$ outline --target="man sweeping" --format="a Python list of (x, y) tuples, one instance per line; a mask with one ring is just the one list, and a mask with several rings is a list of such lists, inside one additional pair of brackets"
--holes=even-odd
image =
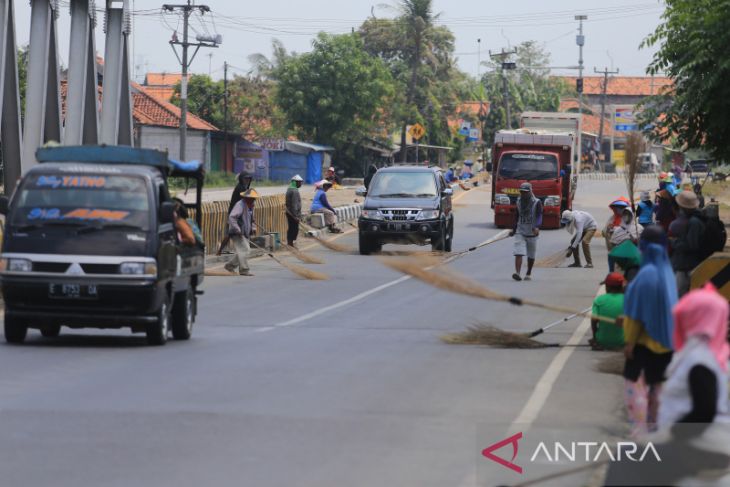
[(523, 259), (526, 254), (527, 258), (527, 272), (524, 280), (531, 280), (531, 275), (536, 256), (537, 242), (543, 217), (543, 209), (541, 201), (535, 197), (532, 191), (532, 185), (526, 182), (521, 184), (520, 189), (520, 195), (516, 207), (517, 212), (515, 226), (510, 233), (511, 237), (515, 237), (513, 253), (515, 257), (515, 272), (512, 277), (517, 281), (522, 281), (521, 272)]
[(582, 247), (586, 262), (586, 268), (593, 268), (592, 256), (590, 246), (592, 240), (597, 230), (597, 223), (593, 216), (584, 211), (576, 211), (567, 210), (563, 212), (561, 222), (566, 226), (566, 230), (573, 235), (566, 257), (568, 257), (572, 254), (575, 262), (568, 267), (578, 268), (582, 267), (579, 246), (583, 246)]
[(234, 246), (235, 254), (229, 262), (225, 264), (224, 268), (229, 272), (234, 273), (238, 267), (240, 276), (253, 276), (248, 265), (248, 256), (250, 251), (249, 238), (256, 232), (256, 225), (254, 217), (254, 205), (259, 196), (255, 189), (250, 189), (241, 194), (242, 198), (234, 207), (229, 216), (229, 233), (230, 239)]
[(302, 208), (300, 190), (304, 179), (299, 175), (295, 175), (291, 180), (290, 185), (287, 190), (285, 197), (286, 214), (288, 226), (287, 233), (287, 244), (291, 247), (295, 247), (295, 242), (297, 239), (299, 231), (299, 223), (302, 217), (301, 212)]

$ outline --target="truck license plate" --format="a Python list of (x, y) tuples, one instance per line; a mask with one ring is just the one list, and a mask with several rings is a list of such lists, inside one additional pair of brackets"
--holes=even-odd
[(77, 299), (94, 299), (98, 298), (98, 290), (96, 285), (65, 284), (61, 283), (51, 283), (49, 286), (49, 296), (54, 298)]

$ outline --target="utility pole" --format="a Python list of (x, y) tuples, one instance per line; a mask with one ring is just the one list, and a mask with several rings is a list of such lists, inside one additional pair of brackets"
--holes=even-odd
[(512, 54), (517, 54), (517, 50), (507, 51), (503, 48), (500, 53), (493, 53), (489, 51), (490, 58), (493, 60), (498, 59), (501, 65), (501, 71), (503, 87), (503, 93), (506, 116), (506, 125), (508, 129), (512, 129), (511, 118), (510, 100), (507, 80), (506, 71), (516, 69), (516, 63), (507, 61)]
[(600, 152), (603, 152), (603, 145), (604, 126), (605, 114), (607, 91), (608, 83), (609, 79), (608, 76), (612, 74), (618, 74), (620, 70), (611, 71), (606, 67), (603, 71), (599, 71), (594, 66), (594, 72), (597, 74), (603, 74), (604, 78), (602, 86), (601, 107), (601, 112), (598, 139), (600, 147)]
[(229, 150), (228, 143), (228, 65), (227, 61), (224, 61), (224, 144), (225, 164), (225, 168), (226, 172), (228, 168), (228, 148)]
[[(173, 12), (177, 10), (183, 11), (183, 38), (181, 42), (177, 37), (177, 33), (174, 34), (170, 42), (169, 42), (182, 67), (180, 98), (181, 98), (180, 137), (180, 148), (179, 159), (185, 160), (186, 154), (187, 112), (187, 87), (188, 81), (187, 76), (189, 67), (201, 47), (207, 47), (216, 48), (222, 41), (221, 35), (209, 36), (200, 36), (195, 37), (198, 42), (193, 43), (189, 42), (189, 20), (192, 13), (197, 10), (203, 15), (211, 11), (207, 5), (194, 5), (191, 0), (187, 0), (187, 4), (163, 4), (163, 11)], [(188, 56), (188, 47), (195, 47), (195, 50), (190, 58)], [(182, 57), (179, 56), (175, 46), (180, 45), (182, 49)]]
[(579, 96), (579, 128), (577, 136), (578, 138), (578, 150), (577, 159), (578, 167), (573, 170), (576, 171), (580, 171), (582, 162), (582, 129), (583, 107), (583, 91), (584, 86), (583, 71), (584, 64), (583, 57), (583, 48), (585, 44), (585, 37), (583, 33), (583, 21), (588, 19), (587, 15), (576, 15), (574, 19), (579, 21), (579, 32), (576, 38), (576, 43), (579, 48), (579, 63), (578, 67), (579, 71), (579, 77), (576, 86)]

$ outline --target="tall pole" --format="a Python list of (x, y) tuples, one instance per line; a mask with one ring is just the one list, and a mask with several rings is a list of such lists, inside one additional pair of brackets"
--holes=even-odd
[[(188, 106), (187, 99), (188, 77), (188, 69), (198, 51), (202, 47), (218, 47), (222, 39), (220, 36), (210, 36), (204, 37), (198, 36), (198, 42), (192, 43), (189, 42), (189, 21), (191, 13), (196, 9), (202, 14), (210, 12), (210, 8), (205, 5), (194, 5), (191, 0), (187, 0), (187, 4), (163, 4), (163, 10), (171, 12), (180, 9), (183, 13), (183, 37), (182, 42), (178, 41), (176, 32), (170, 42), (182, 68), (181, 79), (180, 102), (181, 115), (180, 116), (180, 149), (179, 157), (182, 161), (186, 159), (187, 114)], [(182, 56), (180, 57), (175, 49), (175, 45), (180, 45), (182, 50)], [(192, 46), (196, 48), (192, 55), (188, 57), (188, 48)]]
[(508, 129), (512, 129), (511, 118), (511, 111), (508, 86), (506, 74), (506, 71), (515, 69), (516, 67), (515, 63), (507, 61), (511, 55), (516, 54), (518, 50), (506, 51), (502, 48), (501, 52), (493, 54), (490, 50), (489, 54), (491, 59), (499, 59), (501, 66), (501, 71), (503, 87), (503, 94), (506, 117), (506, 126)]
[(187, 124), (187, 92), (188, 54), (188, 41), (189, 19), (191, 8), (191, 0), (187, 0), (187, 8), (183, 8), (183, 33), (182, 56), (181, 97), (180, 135), (180, 142), (179, 157), (181, 161), (186, 161), (186, 146)]
[(601, 106), (601, 111), (599, 131), (598, 137), (600, 148), (600, 152), (603, 152), (603, 144), (604, 128), (605, 114), (607, 94), (608, 78), (609, 74), (618, 74), (620, 70), (611, 71), (607, 67), (602, 71), (598, 71), (595, 67), (594, 72), (598, 74), (603, 74), (604, 78), (602, 87)]
[(578, 167), (573, 170), (580, 171), (582, 162), (582, 138), (583, 100), (583, 71), (584, 67), (583, 52), (583, 47), (585, 43), (585, 37), (583, 33), (583, 21), (588, 19), (587, 15), (576, 15), (574, 19), (579, 21), (579, 32), (576, 38), (576, 43), (579, 48), (579, 88), (579, 128), (577, 136), (578, 140), (578, 150), (577, 159)]
[(229, 151), (228, 142), (228, 66), (227, 61), (224, 61), (224, 143), (225, 165), (226, 172), (228, 168), (228, 162), (229, 158), (228, 155)]

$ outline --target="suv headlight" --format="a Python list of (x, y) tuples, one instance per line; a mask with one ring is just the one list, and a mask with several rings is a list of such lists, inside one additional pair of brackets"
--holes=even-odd
[(17, 272), (31, 272), (33, 267), (31, 261), (26, 259), (20, 259), (13, 258), (9, 259), (0, 259), (0, 271)]
[(500, 205), (510, 205), (510, 197), (505, 194), (496, 194), (495, 197), (495, 204)]
[(149, 263), (139, 262), (125, 262), (120, 265), (120, 273), (124, 275), (157, 275), (157, 267), (155, 263), (147, 262)]
[(437, 219), (439, 216), (439, 210), (421, 210), (418, 214), (416, 218), (416, 220), (420, 221), (421, 220), (426, 220)]
[(365, 218), (375, 220), (383, 220), (384, 218), (382, 214), (379, 210), (362, 210), (362, 216)]
[(549, 206), (551, 207), (560, 206), (561, 202), (561, 197), (557, 195), (549, 195), (551, 196), (547, 196), (544, 202), (544, 206)]

